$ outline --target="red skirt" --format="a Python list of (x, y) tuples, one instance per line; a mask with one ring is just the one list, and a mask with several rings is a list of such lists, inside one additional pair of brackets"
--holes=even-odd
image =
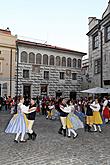
[(103, 117), (109, 119), (110, 117), (110, 113), (109, 108), (105, 107), (103, 111)]

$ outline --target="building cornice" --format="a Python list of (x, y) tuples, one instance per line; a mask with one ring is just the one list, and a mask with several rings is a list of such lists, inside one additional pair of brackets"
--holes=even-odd
[(53, 49), (57, 51), (61, 51), (70, 53), (74, 53), (81, 56), (87, 55), (87, 53), (76, 51), (73, 50), (60, 47), (50, 45), (46, 44), (38, 43), (29, 41), (21, 40), (18, 39), (16, 42), (18, 45), (25, 45), (38, 47), (50, 49)]

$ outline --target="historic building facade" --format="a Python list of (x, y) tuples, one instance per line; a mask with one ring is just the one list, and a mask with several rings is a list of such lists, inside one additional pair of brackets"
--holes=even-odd
[(103, 87), (110, 88), (110, 2), (109, 0), (107, 8), (103, 14), (101, 19), (97, 19), (96, 17), (89, 17), (89, 32), (87, 33), (89, 40), (89, 74), (91, 82), (91, 87), (95, 87), (98, 86)]
[(0, 29), (0, 96), (4, 96), (5, 95), (10, 96), (8, 95), (13, 96), (15, 95), (15, 67), (16, 63), (15, 62), (16, 46), (16, 36), (11, 35), (11, 32), (8, 27), (6, 30)]
[(19, 95), (23, 95), (29, 97), (43, 96), (47, 95), (57, 97), (61, 96), (68, 97), (76, 98), (77, 96), (77, 92), (79, 92), (81, 88), (81, 69), (82, 57), (87, 54), (85, 53), (71, 50), (54, 46), (38, 43), (27, 41), (21, 40), (17, 40), (17, 47), (18, 49), (17, 54), (19, 58), (18, 59), (17, 64), (18, 74), (18, 93)]
[(89, 75), (89, 59), (88, 58), (84, 58), (82, 61), (82, 70), (81, 68), (82, 81), (81, 90), (85, 90), (86, 89), (91, 88), (91, 81)]

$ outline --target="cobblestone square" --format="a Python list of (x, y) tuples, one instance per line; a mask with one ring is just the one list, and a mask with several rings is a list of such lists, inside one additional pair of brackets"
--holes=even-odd
[(46, 121), (45, 116), (39, 115), (36, 116), (36, 119), (34, 125), (34, 129), (37, 133), (38, 135), (35, 141), (28, 141), (25, 143), (20, 143), (16, 144), (13, 142), (14, 138), (14, 134), (8, 134), (4, 133), (4, 129), (5, 129), (7, 123), (11, 117), (10, 113), (4, 112), (0, 112), (0, 165), (54, 165), (110, 165), (110, 154), (109, 156), (110, 150), (110, 125), (108, 124), (102, 127), (103, 131), (102, 133), (97, 132), (95, 133), (90, 133), (86, 132), (82, 129), (77, 130), (79, 136), (75, 139), (71, 138), (63, 137), (64, 136), (57, 133), (60, 126), (60, 122), (58, 121), (47, 120)]

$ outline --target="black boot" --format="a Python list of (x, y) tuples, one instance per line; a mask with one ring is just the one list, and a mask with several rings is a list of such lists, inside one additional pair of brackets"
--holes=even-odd
[(94, 132), (91, 130), (91, 126), (88, 125), (88, 132)]
[(31, 140), (32, 138), (32, 134), (28, 133), (27, 132), (28, 136), (27, 140)]
[(66, 129), (63, 129), (64, 137), (66, 136)]
[(85, 132), (88, 131), (89, 133), (89, 125), (87, 124), (85, 124), (84, 128)]
[(60, 134), (62, 134), (63, 127), (61, 125), (61, 127), (58, 132)]
[(35, 140), (37, 135), (34, 131), (31, 135), (32, 135), (32, 140)]

